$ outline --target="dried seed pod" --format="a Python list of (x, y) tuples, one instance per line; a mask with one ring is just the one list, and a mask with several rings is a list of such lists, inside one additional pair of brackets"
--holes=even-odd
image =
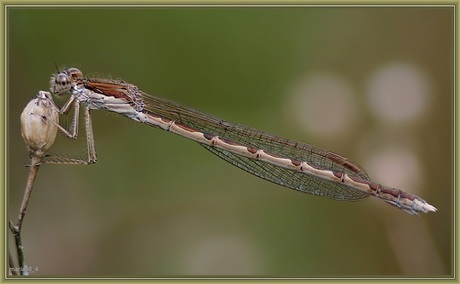
[(42, 159), (48, 150), (53, 144), (57, 134), (58, 128), (55, 123), (59, 123), (59, 113), (58, 109), (54, 103), (49, 92), (40, 91), (37, 96), (29, 102), (23, 111), (20, 118), (21, 122), (21, 133), (23, 138), (27, 145), (31, 158), (37, 158)]

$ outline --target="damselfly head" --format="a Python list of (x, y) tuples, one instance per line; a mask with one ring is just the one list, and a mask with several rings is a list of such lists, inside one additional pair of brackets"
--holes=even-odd
[(52, 94), (59, 95), (70, 93), (72, 89), (75, 85), (78, 79), (84, 78), (82, 72), (78, 69), (72, 67), (59, 72), (51, 77), (50, 84), (50, 90)]

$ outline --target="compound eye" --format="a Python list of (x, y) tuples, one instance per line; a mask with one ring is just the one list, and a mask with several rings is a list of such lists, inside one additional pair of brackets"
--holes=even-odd
[(65, 70), (51, 77), (51, 87), (50, 89), (53, 94), (61, 95), (72, 91), (73, 86), (77, 85), (79, 81), (83, 79), (83, 74), (79, 69), (71, 67)]
[(68, 69), (67, 69), (65, 73), (69, 76), (72, 81), (74, 81), (78, 79), (83, 78), (83, 74), (82, 73), (79, 69), (73, 67)]
[(71, 87), (71, 82), (67, 74), (63, 73), (61, 73), (54, 76), (51, 81), (51, 87), (50, 89), (53, 94), (56, 94), (61, 95), (70, 91)]
[(70, 82), (68, 76), (65, 74), (61, 74), (63, 73), (59, 74), (55, 77), (55, 83), (60, 86), (64, 87), (70, 84)]

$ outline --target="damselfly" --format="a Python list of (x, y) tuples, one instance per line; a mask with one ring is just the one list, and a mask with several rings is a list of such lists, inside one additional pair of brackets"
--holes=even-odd
[(338, 200), (359, 200), (372, 195), (411, 214), (433, 212), (437, 209), (417, 196), (397, 189), (381, 185), (371, 181), (363, 169), (340, 155), (310, 145), (280, 137), (245, 126), (228, 122), (167, 100), (149, 95), (139, 90), (137, 86), (120, 80), (85, 78), (78, 68), (69, 68), (51, 77), (51, 93), (58, 95), (71, 94), (70, 98), (60, 110), (63, 114), (68, 113), (73, 105), (75, 109), (73, 121), (70, 131), (71, 136), (76, 138), (78, 131), (78, 124), (80, 104), (85, 105), (85, 120), (88, 149), (88, 163), (96, 163), (96, 152), (94, 144), (90, 111), (97, 109), (105, 110), (120, 114), (139, 122), (152, 126), (192, 139), (214, 154), (228, 162), (258, 177), (294, 190)]

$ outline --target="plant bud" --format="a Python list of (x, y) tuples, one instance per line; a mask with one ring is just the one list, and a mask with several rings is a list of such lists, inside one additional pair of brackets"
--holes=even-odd
[(52, 145), (56, 137), (58, 128), (55, 123), (59, 123), (59, 111), (53, 101), (50, 92), (40, 91), (37, 96), (29, 102), (23, 111), (20, 118), (21, 124), (21, 133), (23, 138), (27, 145), (31, 157), (43, 158), (48, 150)]

